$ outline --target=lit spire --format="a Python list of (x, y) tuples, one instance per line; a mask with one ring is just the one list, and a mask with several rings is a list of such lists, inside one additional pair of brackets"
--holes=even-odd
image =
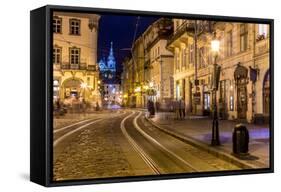
[(110, 56), (113, 57), (113, 42), (111, 41)]
[(112, 72), (116, 71), (116, 63), (113, 51), (113, 42), (111, 41), (110, 43), (111, 45), (109, 54), (107, 60), (107, 65), (108, 69), (112, 71)]

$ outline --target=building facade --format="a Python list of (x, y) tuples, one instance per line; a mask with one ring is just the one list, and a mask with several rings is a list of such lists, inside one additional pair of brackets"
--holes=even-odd
[[(166, 108), (173, 97), (173, 83), (172, 79), (173, 71), (173, 53), (166, 49), (167, 40), (173, 31), (172, 20), (163, 18), (156, 21), (150, 26), (147, 29), (133, 44), (132, 51), (132, 56), (123, 63), (122, 87), (125, 98), (123, 99), (127, 106), (142, 107), (142, 108), (146, 107), (148, 99), (152, 100), (160, 103), (161, 107)], [(153, 95), (152, 93), (148, 90), (153, 90)]]
[(171, 101), (173, 100), (174, 88), (173, 71), (174, 73), (173, 62), (174, 56), (172, 52), (167, 49), (167, 41), (173, 32), (173, 22), (171, 19), (161, 18), (155, 22), (145, 31), (143, 35), (144, 41), (144, 47), (146, 55), (146, 59), (145, 64), (146, 68), (146, 78), (149, 83), (149, 87), (153, 88), (155, 91), (155, 95), (147, 96), (155, 102), (157, 102), (159, 108), (165, 110), (171, 109)]
[(121, 89), (120, 84), (109, 83), (111, 84), (104, 83), (104, 98), (103, 96), (104, 101), (104, 105), (106, 105), (110, 108), (109, 106), (112, 105), (119, 105), (119, 107), (122, 103), (122, 93)]
[[(262, 116), (263, 120), (268, 118), (269, 102), (269, 39), (269, 30), (268, 25), (260, 24), (218, 22), (198, 21), (174, 19), (174, 34), (168, 42), (168, 47), (174, 52), (174, 67), (175, 99), (183, 98), (186, 104), (188, 113), (199, 115), (209, 115), (212, 110), (214, 94), (217, 94), (217, 100), (220, 118), (225, 119), (241, 119), (249, 122), (255, 121)], [(219, 87), (216, 93), (212, 92), (214, 58), (211, 47), (214, 31), (220, 43), (220, 48), (217, 61), (221, 68)]]
[(123, 63), (123, 70), (121, 80), (121, 89), (123, 94), (123, 98), (122, 103), (124, 107), (135, 107), (135, 100), (133, 97), (135, 84), (134, 86), (135, 79), (134, 81), (134, 71), (133, 60), (130, 58), (126, 58)]
[(73, 99), (79, 99), (91, 103), (100, 103), (101, 99), (99, 90), (98, 88), (99, 74), (97, 62), (97, 42), (98, 24), (100, 16), (92, 14), (68, 13), (64, 12), (54, 12), (53, 21), (53, 74), (54, 80), (53, 84), (54, 90), (54, 100), (59, 99), (65, 103), (69, 102)]

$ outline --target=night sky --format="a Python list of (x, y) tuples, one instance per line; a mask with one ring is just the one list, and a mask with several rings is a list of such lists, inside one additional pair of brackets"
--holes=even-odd
[[(132, 16), (110, 15), (102, 15), (99, 22), (98, 45), (98, 62), (104, 56), (106, 59), (108, 55), (110, 47), (110, 42), (113, 41), (114, 57), (115, 55), (117, 72), (120, 73), (122, 70), (122, 62), (126, 56), (130, 55), (130, 50), (119, 50), (126, 48), (131, 48), (136, 26), (137, 16)], [(140, 17), (138, 25), (136, 39), (146, 30), (148, 26), (158, 19), (157, 17)]]

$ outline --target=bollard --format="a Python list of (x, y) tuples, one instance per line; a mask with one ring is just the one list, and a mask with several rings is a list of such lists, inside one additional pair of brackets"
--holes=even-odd
[(233, 131), (233, 135), (232, 139), (233, 143), (233, 153), (237, 155), (248, 154), (249, 146), (249, 133), (245, 125), (241, 124), (237, 124), (234, 129)]

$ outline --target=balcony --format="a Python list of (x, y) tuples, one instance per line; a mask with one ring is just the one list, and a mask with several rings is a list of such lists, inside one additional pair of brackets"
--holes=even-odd
[(263, 37), (258, 40), (257, 41), (255, 47), (255, 56), (257, 56), (267, 53), (269, 53), (270, 48), (269, 39), (270, 38)]
[[(167, 43), (168, 46), (174, 43), (176, 43), (185, 42), (189, 36), (194, 37), (195, 33), (195, 22), (191, 20), (192, 21), (185, 21), (177, 28), (176, 28), (174, 32), (170, 37)], [(211, 21), (197, 21), (197, 35), (198, 37), (204, 34), (211, 34), (213, 31), (215, 22)]]
[(88, 66), (87, 70), (92, 71), (97, 71), (97, 66), (95, 65), (88, 65)]
[(82, 70), (97, 71), (96, 66), (97, 65), (88, 65), (88, 67), (86, 63), (74, 64), (67, 63), (63, 63), (60, 65), (60, 69), (56, 64), (56, 69), (67, 70)]
[(167, 43), (167, 45), (169, 45), (173, 43), (175, 41), (181, 37), (186, 34), (188, 35), (192, 35), (193, 37), (195, 30), (194, 23), (191, 23), (186, 21), (183, 23), (177, 28), (176, 28), (174, 33), (172, 34)]

